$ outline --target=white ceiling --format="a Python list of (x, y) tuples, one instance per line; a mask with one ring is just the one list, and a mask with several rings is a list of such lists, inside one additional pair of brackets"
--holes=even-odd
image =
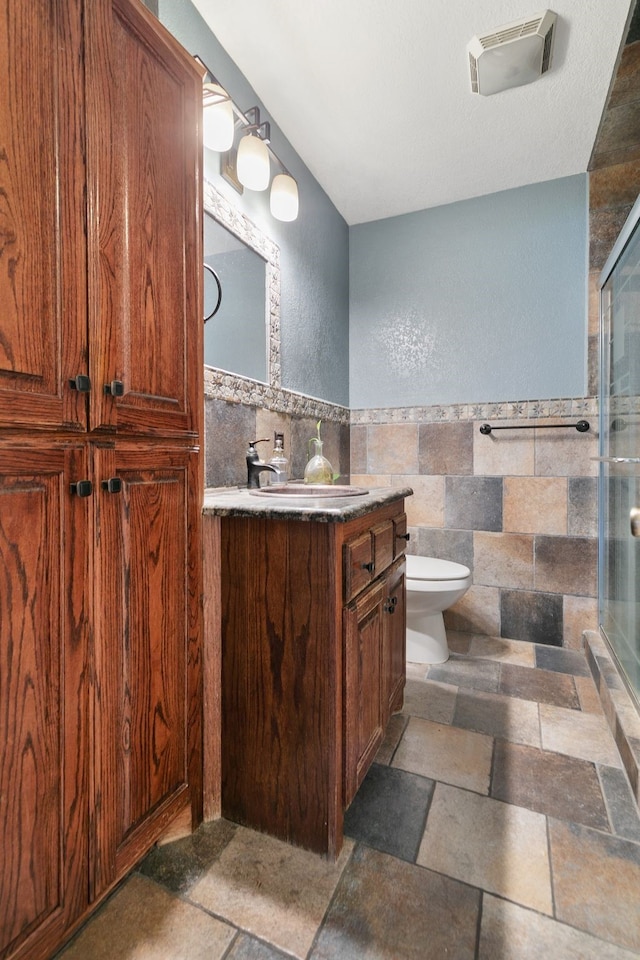
[(509, 22), (543, 12), (529, 0), (193, 0), (196, 7), (263, 102), (268, 112), (350, 225), (586, 171), (633, 0), (554, 0), (551, 9), (558, 15), (552, 70), (534, 83), (487, 97), (471, 94), (466, 46), (474, 35), (488, 33)]

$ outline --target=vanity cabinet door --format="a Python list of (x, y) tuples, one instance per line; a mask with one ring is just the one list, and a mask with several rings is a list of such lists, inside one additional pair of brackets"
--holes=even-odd
[(92, 383), (91, 428), (127, 434), (197, 435), (201, 397), (202, 338), (201, 245), (197, 195), (201, 199), (199, 134), (202, 88), (194, 63), (142, 5), (131, 0), (92, 0), (86, 4), (88, 175), (89, 323)]
[(407, 515), (403, 513), (393, 520), (394, 532), (394, 551), (393, 553), (394, 559), (406, 553), (406, 546), (409, 540), (410, 536), (407, 531)]
[(387, 574), (385, 580), (384, 621), (383, 627), (384, 647), (384, 661), (383, 670), (386, 688), (385, 711), (385, 722), (391, 714), (402, 709), (406, 667), (405, 649), (406, 641), (405, 576), (406, 564), (402, 558)]
[(343, 786), (345, 807), (351, 803), (384, 736), (384, 702), (386, 687), (383, 677), (383, 647), (385, 582), (376, 583), (357, 600), (344, 609), (344, 705), (343, 709), (344, 727), (344, 779)]
[(197, 487), (197, 457), (193, 452), (132, 444), (96, 450), (96, 561), (95, 693), (93, 703), (95, 737), (92, 849), (91, 895), (93, 899), (131, 868), (172, 820), (192, 807), (194, 823), (199, 821), (201, 808), (200, 675), (197, 573), (200, 561), (200, 512), (189, 491)]
[(91, 499), (71, 493), (71, 484), (88, 477), (87, 455), (83, 444), (58, 445), (21, 442), (19, 447), (0, 445), (0, 957), (15, 960), (42, 960), (50, 956), (66, 928), (84, 912), (87, 900), (86, 876), (88, 785), (86, 762), (89, 726), (87, 712), (89, 678), (86, 666), (92, 600), (84, 588), (90, 572), (88, 547)]
[(83, 430), (86, 424), (87, 394), (70, 388), (70, 379), (89, 373), (87, 356), (85, 219), (82, 88), (82, 14), (80, 0), (2, 0), (0, 7), (0, 291), (0, 427)]

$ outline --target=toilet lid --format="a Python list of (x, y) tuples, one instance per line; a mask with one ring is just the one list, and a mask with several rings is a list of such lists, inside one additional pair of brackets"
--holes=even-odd
[(464, 579), (470, 575), (470, 569), (465, 565), (450, 561), (436, 558), (410, 555), (406, 557), (407, 565), (407, 578), (418, 580), (447, 580)]

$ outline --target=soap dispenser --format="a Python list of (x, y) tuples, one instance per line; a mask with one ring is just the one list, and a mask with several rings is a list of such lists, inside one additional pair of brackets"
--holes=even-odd
[(304, 482), (314, 484), (333, 484), (333, 469), (330, 462), (323, 456), (323, 442), (320, 438), (320, 433), (321, 421), (317, 421), (317, 434), (309, 440), (309, 448), (310, 458), (304, 470)]
[(274, 447), (273, 454), (269, 462), (279, 473), (269, 473), (269, 484), (273, 486), (280, 486), (286, 484), (288, 477), (288, 460), (284, 451), (284, 434), (279, 432), (275, 432), (274, 437)]

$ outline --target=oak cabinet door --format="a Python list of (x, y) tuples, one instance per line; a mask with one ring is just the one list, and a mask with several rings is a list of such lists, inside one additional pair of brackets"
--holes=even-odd
[(88, 373), (86, 310), (84, 123), (83, 116), (80, 0), (2, 0), (0, 7), (0, 263), (0, 426), (79, 429), (86, 427), (86, 394), (70, 388), (70, 380)]
[(200, 559), (199, 511), (189, 491), (197, 484), (197, 455), (183, 450), (167, 451), (164, 447), (151, 450), (141, 444), (141, 449), (98, 449), (95, 456), (96, 496), (96, 592), (94, 729), (95, 738), (92, 850), (92, 894), (94, 898), (135, 863), (169, 822), (191, 803), (197, 821), (200, 792), (200, 663), (197, 656), (199, 596), (197, 570)]
[(153, 433), (169, 436), (198, 433), (202, 358), (201, 250), (198, 199), (201, 190), (199, 130), (202, 90), (193, 62), (144, 8), (127, 0), (92, 0), (87, 4), (86, 21), (88, 140), (89, 321), (92, 383), (91, 427), (127, 434)]
[(385, 715), (385, 724), (390, 715), (402, 709), (406, 670), (406, 642), (405, 563), (403, 558), (386, 574), (385, 581), (384, 622), (384, 663), (383, 670), (386, 688)]
[(344, 670), (345, 674), (344, 693), (344, 799), (345, 807), (351, 803), (383, 738), (384, 729), (383, 630), (383, 620), (384, 582), (378, 582), (370, 588), (356, 601), (344, 609)]
[(87, 803), (87, 642), (90, 604), (83, 592), (88, 569), (87, 535), (90, 499), (71, 494), (70, 483), (87, 477), (86, 455), (82, 447), (16, 449), (0, 444), (0, 957), (39, 959), (50, 955), (63, 930), (86, 909)]

